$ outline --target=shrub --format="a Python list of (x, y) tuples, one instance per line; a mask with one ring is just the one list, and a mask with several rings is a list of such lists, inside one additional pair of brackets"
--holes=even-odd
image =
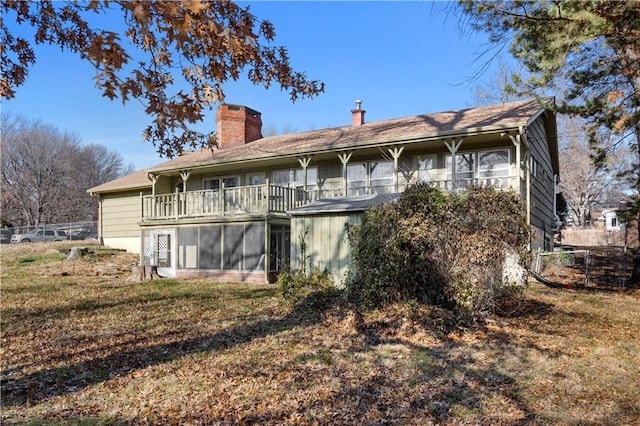
[(308, 273), (301, 269), (296, 270), (286, 270), (281, 272), (277, 279), (276, 286), (278, 294), (285, 299), (296, 302), (306, 297), (311, 293), (316, 292), (324, 292), (334, 287), (330, 274), (326, 271), (315, 271)]
[(298, 237), (300, 247), (301, 257), (298, 261), (299, 266), (296, 270), (288, 268), (281, 272), (276, 283), (276, 288), (279, 295), (285, 299), (296, 303), (313, 293), (326, 293), (335, 288), (331, 275), (325, 270), (321, 271), (317, 270), (307, 271), (306, 238), (309, 230), (304, 230), (306, 232)]
[(350, 229), (350, 242), (352, 246), (352, 265), (347, 276), (345, 292), (348, 302), (357, 309), (377, 308), (396, 301), (410, 301), (443, 306), (454, 311), (463, 319), (473, 318), (493, 309), (497, 297), (513, 290), (512, 283), (502, 283), (502, 267), (506, 251), (517, 254), (523, 266), (527, 264), (527, 244), (531, 233), (522, 215), (518, 197), (515, 193), (490, 189), (471, 188), (458, 194), (447, 194), (434, 187), (422, 184), (409, 188), (396, 203), (370, 209), (365, 213), (361, 225)]

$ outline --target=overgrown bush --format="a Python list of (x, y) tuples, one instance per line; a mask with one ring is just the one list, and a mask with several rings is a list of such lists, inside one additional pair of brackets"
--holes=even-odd
[(361, 225), (352, 227), (349, 234), (353, 259), (346, 282), (346, 298), (351, 305), (358, 309), (377, 308), (396, 301), (410, 301), (443, 306), (454, 311), (462, 318), (473, 318), (493, 309), (496, 299), (514, 290), (512, 283), (504, 283), (502, 279), (502, 265), (507, 252), (516, 253), (522, 266), (527, 264), (527, 245), (531, 233), (524, 219), (517, 193), (492, 189), (471, 188), (460, 193), (447, 194), (436, 188), (422, 184), (409, 188), (396, 203), (370, 209), (365, 213)]

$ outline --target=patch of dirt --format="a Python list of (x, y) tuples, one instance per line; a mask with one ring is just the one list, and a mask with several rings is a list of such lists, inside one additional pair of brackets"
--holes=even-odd
[[(87, 254), (73, 261), (61, 261), (61, 269), (53, 273), (67, 276), (71, 275), (76, 276), (100, 276), (116, 278), (130, 274), (132, 267), (138, 264), (138, 255), (118, 250), (95, 247), (89, 247)], [(67, 250), (59, 250), (68, 255), (71, 248)]]

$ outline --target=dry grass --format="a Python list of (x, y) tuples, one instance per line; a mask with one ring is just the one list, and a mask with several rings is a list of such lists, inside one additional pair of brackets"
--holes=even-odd
[(95, 276), (94, 267), (106, 263), (127, 265), (135, 260), (123, 253), (95, 253), (71, 265), (62, 261), (65, 256), (43, 244), (2, 247), (2, 424), (384, 424), (640, 424), (640, 300), (637, 295), (556, 290), (532, 283), (523, 300), (503, 315), (475, 328), (450, 330), (446, 316), (434, 309), (401, 305), (365, 316), (364, 327), (356, 329), (351, 315), (334, 306), (318, 312), (304, 303), (291, 307), (276, 297), (273, 287), (237, 284), (222, 284), (204, 280), (164, 280), (127, 286), (125, 267), (118, 276)]

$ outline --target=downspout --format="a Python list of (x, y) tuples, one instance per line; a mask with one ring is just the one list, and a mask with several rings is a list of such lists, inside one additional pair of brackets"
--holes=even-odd
[(554, 173), (554, 186), (553, 209), (554, 217), (556, 221), (555, 223), (556, 227), (552, 228), (552, 230), (554, 233), (558, 232), (561, 228), (561, 226), (562, 222), (557, 214), (557, 200), (556, 193), (557, 195), (558, 175)]
[(98, 240), (100, 245), (102, 246), (104, 245), (103, 232), (103, 222), (102, 218), (103, 214), (103, 201), (99, 193), (95, 194), (94, 193), (90, 193), (91, 196), (97, 198), (98, 202)]
[(265, 180), (265, 186), (267, 197), (266, 207), (264, 235), (264, 274), (265, 284), (269, 284), (269, 280), (270, 258), (271, 255), (270, 250), (270, 237), (271, 239), (269, 222), (270, 214), (270, 205), (271, 201), (270, 186), (270, 182), (267, 177)]
[(265, 231), (264, 252), (264, 274), (265, 284), (269, 284), (269, 280), (270, 258), (271, 255), (270, 250), (270, 241), (271, 235), (270, 236), (269, 216), (268, 212), (265, 216), (265, 228), (264, 233)]
[[(531, 227), (531, 171), (530, 167), (531, 157), (531, 150), (529, 145), (526, 139), (526, 128), (520, 127), (519, 132), (520, 133), (522, 142), (524, 142), (525, 148), (524, 163), (525, 161), (525, 175), (526, 197), (526, 208), (527, 210), (526, 215), (527, 225)], [(531, 241), (528, 248), (531, 251)], [(544, 241), (544, 235), (543, 238)]]

